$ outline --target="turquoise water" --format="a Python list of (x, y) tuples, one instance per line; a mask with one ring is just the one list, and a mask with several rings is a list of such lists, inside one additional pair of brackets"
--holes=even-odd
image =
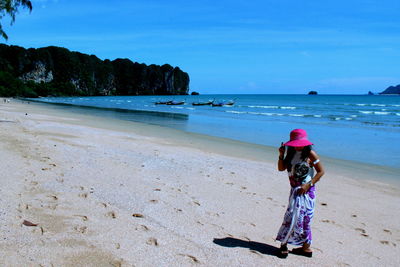
[[(85, 112), (127, 120), (154, 124), (186, 131), (227, 138), (252, 143), (278, 147), (280, 143), (288, 140), (289, 133), (292, 129), (301, 128), (307, 130), (310, 140), (315, 144), (314, 148), (320, 154), (336, 158), (399, 168), (400, 158), (400, 96), (332, 95), (202, 95), (200, 96), (136, 96), (90, 97), (40, 98), (40, 102), (68, 104), (61, 108), (74, 109), (78, 112), (82, 112), (82, 106), (95, 108), (84, 108)], [(210, 100), (221, 101), (235, 100), (235, 105), (222, 107), (202, 106), (192, 106), (191, 102), (201, 102)], [(156, 101), (186, 101), (184, 105), (175, 106), (155, 105)]]

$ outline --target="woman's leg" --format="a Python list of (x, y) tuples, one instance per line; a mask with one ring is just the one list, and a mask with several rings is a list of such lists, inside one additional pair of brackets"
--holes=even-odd
[(281, 243), (281, 245), (279, 251), (278, 257), (282, 258), (286, 258), (288, 256), (289, 252), (287, 245), (287, 243)]
[(307, 243), (304, 243), (302, 247), (303, 251), (308, 252), (312, 252), (311, 247), (310, 249), (311, 244)]

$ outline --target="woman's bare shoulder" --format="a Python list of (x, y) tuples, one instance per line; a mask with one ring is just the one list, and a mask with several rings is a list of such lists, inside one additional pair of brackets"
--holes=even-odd
[(314, 161), (314, 160), (319, 159), (319, 157), (317, 153), (313, 150), (310, 151), (310, 157), (309, 155), (310, 159)]

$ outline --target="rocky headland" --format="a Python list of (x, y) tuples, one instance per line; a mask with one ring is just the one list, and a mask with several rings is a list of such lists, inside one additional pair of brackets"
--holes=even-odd
[(94, 55), (89, 55), (78, 52), (72, 52), (65, 48), (52, 46), (36, 49), (32, 48), (26, 49), (22, 47), (0, 44), (0, 96), (23, 96), (27, 97), (50, 96), (99, 96), (122, 95), (184, 95), (189, 93), (189, 75), (178, 67), (173, 67), (169, 64), (159, 65), (149, 65), (133, 62), (128, 59), (102, 60)]
[(396, 86), (391, 86), (386, 89), (382, 92), (378, 94), (400, 94), (400, 84)]

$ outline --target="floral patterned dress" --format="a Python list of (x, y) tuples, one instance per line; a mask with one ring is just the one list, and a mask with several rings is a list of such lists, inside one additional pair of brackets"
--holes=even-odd
[[(310, 182), (314, 175), (314, 169), (308, 163), (308, 159), (301, 159), (301, 151), (297, 151), (291, 162), (291, 165), (288, 171), (291, 188), (288, 206), (284, 216), (283, 222), (278, 232), (276, 240), (285, 243), (293, 245), (302, 245), (305, 243), (311, 244), (312, 239), (311, 224), (314, 213), (315, 199), (315, 186), (310, 187), (309, 191), (302, 195), (298, 194), (301, 185)], [(314, 164), (318, 162), (317, 160)]]

